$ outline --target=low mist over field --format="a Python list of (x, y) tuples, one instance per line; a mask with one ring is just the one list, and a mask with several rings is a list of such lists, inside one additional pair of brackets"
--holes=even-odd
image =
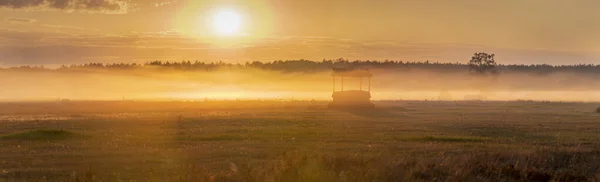
[[(194, 100), (214, 99), (221, 100), (250, 99), (275, 99), (322, 100), (330, 99), (332, 90), (331, 68), (342, 65), (370, 67), (374, 75), (371, 80), (373, 100), (437, 100), (442, 91), (447, 91), (451, 97), (444, 100), (461, 100), (474, 95), (482, 95), (491, 100), (538, 100), (561, 101), (600, 101), (600, 96), (597, 92), (600, 88), (599, 74), (595, 73), (600, 67), (588, 65), (554, 67), (546, 65), (531, 66), (507, 65), (499, 65), (499, 74), (485, 76), (472, 74), (465, 64), (408, 63), (396, 62), (358, 62), (334, 61), (313, 62), (302, 61), (280, 61), (268, 63), (229, 64), (221, 63), (210, 64), (198, 63), (159, 63), (155, 62), (143, 65), (117, 64), (90, 64), (53, 69), (29, 67), (3, 69), (0, 73), (0, 100), (5, 101), (45, 101), (61, 99), (82, 100), (119, 100), (123, 99), (150, 100), (177, 99)], [(345, 90), (360, 89), (360, 80), (351, 78), (345, 78)], [(362, 88), (367, 89), (368, 79), (364, 78)], [(341, 81), (338, 77), (337, 90)]]
[(91, 181), (294, 182), (505, 181), (600, 181), (600, 23), (600, 1), (586, 0), (290, 0), (0, 0), (0, 181)]

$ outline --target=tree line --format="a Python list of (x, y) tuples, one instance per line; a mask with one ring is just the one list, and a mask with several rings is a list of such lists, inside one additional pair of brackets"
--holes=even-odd
[[(296, 72), (309, 73), (314, 72), (327, 71), (334, 67), (364, 67), (373, 69), (390, 70), (408, 70), (413, 69), (434, 71), (437, 72), (461, 72), (472, 69), (473, 64), (456, 62), (454, 63), (425, 61), (421, 62), (393, 61), (395, 60), (374, 61), (368, 60), (364, 61), (358, 60), (351, 61), (346, 59), (340, 58), (341, 59), (330, 60), (314, 61), (301, 59), (299, 60), (281, 60), (266, 62), (255, 61), (242, 63), (217, 62), (187, 61), (174, 62), (170, 61), (152, 61), (140, 64), (138, 63), (94, 63), (63, 65), (58, 68), (47, 68), (43, 66), (24, 66), (4, 68), (0, 68), (0, 71), (63, 71), (89, 69), (116, 70), (147, 69), (166, 69), (188, 71), (212, 71), (222, 69), (245, 69), (250, 68), (286, 72)], [(600, 74), (600, 65), (587, 64), (567, 65), (531, 64), (532, 65), (518, 64), (499, 64), (494, 66), (497, 72), (525, 72), (541, 74), (557, 72), (568, 72), (589, 73)]]

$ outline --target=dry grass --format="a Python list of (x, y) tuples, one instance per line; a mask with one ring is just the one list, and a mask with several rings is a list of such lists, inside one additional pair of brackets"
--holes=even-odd
[(456, 137), (436, 136), (424, 136), (426, 137), (413, 138), (412, 140), (418, 141), (429, 142), (485, 142), (486, 140), (485, 138), (475, 137)]
[[(90, 108), (103, 108), (102, 112), (95, 112), (91, 109), (77, 108), (75, 113), (69, 106), (45, 108), (48, 114), (41, 112), (43, 104), (26, 107), (33, 114), (9, 113), (0, 116), (0, 154), (0, 181), (30, 181), (35, 180), (64, 181), (308, 181), (600, 181), (600, 142), (594, 139), (600, 137), (597, 114), (589, 111), (597, 106), (581, 103), (492, 102), (407, 102), (379, 102), (380, 109), (371, 111), (336, 111), (323, 109), (326, 103), (262, 103), (257, 106), (213, 103), (181, 103), (185, 108), (177, 110), (173, 102), (165, 112), (158, 111), (165, 106), (158, 103), (148, 103), (141, 109), (118, 107), (105, 103), (88, 103)], [(226, 109), (232, 105), (235, 109)]]
[(1, 136), (0, 139), (9, 140), (60, 140), (71, 139), (76, 138), (81, 136), (77, 134), (69, 131), (61, 130), (46, 130), (40, 129), (42, 130), (36, 130), (17, 133), (9, 134), (10, 135)]

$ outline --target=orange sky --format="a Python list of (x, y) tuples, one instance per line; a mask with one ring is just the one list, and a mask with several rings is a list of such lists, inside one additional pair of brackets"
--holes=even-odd
[[(157, 59), (166, 60), (237, 61), (291, 59), (333, 59), (342, 57), (350, 59), (387, 59), (417, 61), (426, 60), (457, 62), (465, 62), (474, 51), (496, 52), (499, 63), (544, 63), (555, 64), (600, 63), (600, 16), (599, 12), (600, 1), (590, 0), (567, 1), (559, 0), (454, 0), (250, 0), (98, 0), (91, 3), (80, 0), (22, 0), (16, 1), (0, 0), (0, 66), (31, 64), (52, 65), (91, 62), (144, 62)], [(216, 36), (207, 20), (219, 9), (229, 9), (239, 13), (242, 18), (240, 33), (235, 36), (224, 37)]]

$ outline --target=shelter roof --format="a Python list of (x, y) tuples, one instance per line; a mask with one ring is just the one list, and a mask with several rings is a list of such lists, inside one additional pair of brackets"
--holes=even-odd
[(363, 68), (333, 68), (332, 76), (354, 77), (368, 77), (372, 76), (372, 75), (369, 69)]

